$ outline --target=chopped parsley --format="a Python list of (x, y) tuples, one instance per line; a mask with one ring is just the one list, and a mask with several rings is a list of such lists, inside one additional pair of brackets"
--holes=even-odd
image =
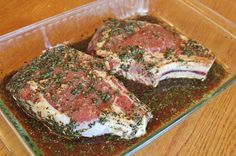
[(99, 119), (99, 123), (100, 123), (104, 125), (107, 121), (106, 117), (100, 117)]
[(182, 62), (184, 62), (184, 60), (178, 57), (177, 60), (177, 61)]
[(132, 55), (131, 54), (127, 52), (128, 53), (123, 53), (119, 55), (119, 57), (122, 62), (125, 62), (131, 59), (132, 57)]
[(109, 19), (108, 21), (108, 25), (111, 30), (109, 31), (108, 35), (111, 36), (115, 36), (119, 35), (123, 33), (125, 33), (129, 35), (133, 34), (135, 32), (135, 28), (139, 27), (138, 23), (131, 21), (122, 21), (114, 19)]
[(80, 89), (76, 88), (72, 90), (71, 93), (72, 95), (76, 95), (76, 94), (80, 93)]
[(89, 86), (86, 92), (84, 93), (87, 95), (94, 93), (96, 90), (93, 86)]
[(110, 93), (99, 91), (97, 91), (96, 94), (100, 97), (102, 101), (106, 102), (112, 97), (108, 94)]
[(109, 134), (108, 134), (106, 138), (109, 140), (112, 140), (113, 139), (113, 135)]
[(121, 70), (122, 69), (127, 72), (128, 72), (128, 71), (130, 67), (129, 63), (128, 65), (122, 64), (120, 66)]
[(136, 57), (136, 61), (139, 63), (145, 62), (144, 61), (143, 57), (138, 57), (137, 59)]
[(98, 105), (100, 104), (100, 100), (98, 98), (94, 98), (92, 99), (93, 103), (93, 104)]
[(61, 81), (62, 77), (59, 75), (57, 75), (54, 79), (55, 84), (56, 83), (59, 83)]
[(134, 25), (128, 24), (130, 25), (126, 25), (125, 24), (124, 29), (127, 34), (133, 34), (135, 32), (134, 27)]
[(78, 87), (79, 88), (72, 89), (71, 92), (72, 95), (76, 95), (80, 93), (83, 89), (84, 88), (82, 84), (80, 83)]
[(120, 54), (119, 55), (120, 60), (123, 62), (129, 62), (133, 59), (137, 61), (139, 63), (144, 62), (143, 55), (144, 53), (144, 49), (137, 46), (126, 46), (128, 47), (123, 47)]
[(173, 49), (169, 48), (168, 48), (164, 54), (164, 58), (168, 60), (172, 59), (173, 57)]
[(46, 79), (50, 77), (51, 73), (52, 72), (47, 72), (43, 74), (39, 77), (42, 79)]
[(33, 72), (37, 70), (37, 67), (33, 65), (29, 66), (28, 65), (29, 70)]
[(194, 53), (191, 49), (190, 49), (186, 47), (184, 47), (183, 50), (183, 54), (187, 55), (189, 57), (195, 54)]
[(195, 41), (190, 39), (191, 40), (186, 41), (182, 46), (183, 54), (187, 55), (189, 57), (193, 55), (207, 56), (208, 54), (206, 52), (207, 50), (201, 45)]
[(101, 98), (102, 100), (106, 102), (107, 101), (112, 97), (107, 93), (102, 93)]
[(115, 28), (111, 29), (111, 31), (107, 34), (110, 36), (115, 36), (120, 34), (124, 31), (122, 29), (118, 28)]
[(147, 65), (146, 63), (146, 69), (148, 70), (152, 70), (150, 69), (154, 68), (155, 64), (148, 63)]

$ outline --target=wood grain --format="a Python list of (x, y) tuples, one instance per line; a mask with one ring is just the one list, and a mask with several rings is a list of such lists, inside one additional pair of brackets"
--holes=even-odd
[(216, 11), (221, 15), (227, 18), (235, 23), (236, 23), (236, 19), (235, 15), (236, 11), (236, 4), (235, 0), (198, 0), (200, 1), (207, 6), (212, 9)]
[(157, 155), (164, 155), (162, 156), (171, 155), (196, 155), (194, 156), (203, 155), (207, 155), (220, 156), (224, 155), (229, 156), (236, 155), (236, 131), (235, 133), (236, 126), (236, 122), (235, 117), (236, 111), (235, 104), (236, 98), (235, 94), (236, 90), (236, 85), (227, 90), (222, 94), (216, 98), (207, 105), (196, 112), (185, 121), (167, 133), (162, 136), (157, 140), (143, 149), (143, 150), (136, 154), (136, 156), (140, 156), (142, 155), (147, 156), (154, 152), (156, 156)]
[[(159, 155), (163, 156), (172, 155), (197, 155), (195, 156), (204, 155), (222, 155), (229, 156), (236, 155), (236, 85), (233, 85), (213, 100), (208, 104), (192, 115), (186, 120), (147, 146), (134, 155), (139, 156)], [(23, 26), (28, 25), (45, 18), (59, 13), (89, 2), (90, 0), (62, 0), (59, 2), (55, 0), (47, 0), (43, 1), (31, 0), (22, 1), (16, 0), (8, 0), (4, 1), (0, 1), (1, 8), (0, 11), (0, 35), (17, 29)], [(236, 0), (200, 0), (200, 1), (227, 18), (236, 23)], [(18, 142), (16, 137), (10, 130), (8, 135), (3, 137), (1, 135), (2, 128), (9, 129), (8, 125), (5, 123), (0, 115), (0, 137), (5, 138), (0, 143), (0, 156), (11, 155), (11, 154), (4, 146), (3, 142), (11, 141), (12, 142)], [(16, 144), (14, 148), (16, 149), (18, 155), (25, 156), (23, 155), (28, 155), (22, 145)]]
[(90, 2), (94, 0), (60, 0), (60, 2), (57, 0), (43, 0), (45, 1), (29, 0), (22, 1), (20, 0), (4, 0), (6, 1), (1, 0), (0, 2), (1, 6), (0, 13), (0, 22), (1, 20), (0, 29), (0, 35), (7, 33), (28, 25), (46, 18), (60, 13), (71, 9)]
[(3, 156), (7, 156), (8, 155), (7, 151), (8, 152), (3, 142), (1, 140), (0, 143), (0, 155)]

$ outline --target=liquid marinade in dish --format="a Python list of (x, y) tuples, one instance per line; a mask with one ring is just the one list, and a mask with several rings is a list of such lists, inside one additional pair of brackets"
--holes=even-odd
[[(223, 67), (215, 61), (208, 73), (207, 78), (203, 81), (195, 79), (187, 79), (183, 78), (177, 79), (168, 79), (160, 81), (157, 87), (154, 88), (125, 78), (116, 73), (115, 76), (124, 84), (127, 89), (133, 93), (139, 100), (150, 108), (154, 118), (147, 124), (147, 134), (139, 138), (132, 139), (128, 141), (117, 136), (107, 135), (91, 138), (68, 139), (56, 135), (52, 133), (41, 123), (25, 114), (16, 104), (10, 93), (5, 88), (13, 74), (6, 77), (1, 86), (1, 90), (4, 96), (1, 98), (7, 107), (14, 115), (26, 131), (34, 143), (37, 145), (44, 155), (116, 155), (140, 142), (157, 130), (164, 126), (173, 119), (193, 106), (206, 95), (217, 87), (227, 74)], [(92, 38), (90, 38), (70, 46), (82, 51), (86, 51), (87, 46)], [(154, 18), (146, 16), (147, 17), (140, 17), (137, 19), (155, 23), (163, 23)]]

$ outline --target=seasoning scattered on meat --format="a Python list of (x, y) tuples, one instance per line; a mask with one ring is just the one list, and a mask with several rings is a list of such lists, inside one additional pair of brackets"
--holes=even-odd
[(108, 69), (112, 72), (123, 76), (128, 79), (132, 80), (155, 87), (157, 86), (160, 80), (171, 78), (195, 78), (204, 80), (206, 77), (209, 70), (214, 62), (215, 58), (209, 49), (205, 48), (199, 43), (193, 40), (189, 39), (185, 36), (178, 33), (170, 27), (166, 27), (160, 24), (156, 24), (135, 20), (126, 20), (108, 19), (97, 31), (90, 42), (88, 48), (89, 53), (106, 59)]
[(103, 60), (98, 59), (76, 50), (63, 45), (59, 45), (45, 51), (42, 55), (35, 59), (28, 65), (20, 69), (13, 77), (8, 84), (7, 88), (11, 93), (19, 106), (23, 108), (29, 115), (39, 120), (55, 133), (68, 137), (81, 137), (79, 136), (89, 137), (98, 136), (106, 134), (116, 135), (126, 139), (130, 139), (144, 135), (146, 132), (146, 127), (148, 122), (152, 116), (147, 107), (143, 104), (119, 82), (116, 78), (105, 73)]

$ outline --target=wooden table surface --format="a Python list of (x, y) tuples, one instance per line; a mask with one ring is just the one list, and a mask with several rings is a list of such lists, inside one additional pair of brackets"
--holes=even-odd
[[(235, 84), (219, 95), (198, 111), (194, 113), (186, 120), (137, 153), (136, 156), (151, 155), (197, 155), (195, 156), (204, 155), (208, 155), (231, 156), (236, 155), (236, 86)], [(16, 0), (1, 0), (0, 3), (1, 8), (0, 11), (0, 35), (7, 33), (45, 18), (86, 3), (93, 0), (60, 0), (60, 2), (56, 0), (43, 0), (45, 1), (31, 0), (24, 1)], [(216, 11), (236, 24), (236, 0), (199, 0), (212, 9)], [(22, 156), (27, 155), (22, 145), (17, 143), (17, 139), (10, 130), (8, 135), (4, 137), (8, 140), (0, 140), (0, 156), (8, 155), (12, 155), (12, 153), (8, 152), (5, 147), (3, 142), (9, 141), (16, 142), (14, 149), (17, 155)], [(1, 129), (9, 129), (8, 125), (3, 122), (3, 118), (0, 115), (0, 138), (2, 134)]]

